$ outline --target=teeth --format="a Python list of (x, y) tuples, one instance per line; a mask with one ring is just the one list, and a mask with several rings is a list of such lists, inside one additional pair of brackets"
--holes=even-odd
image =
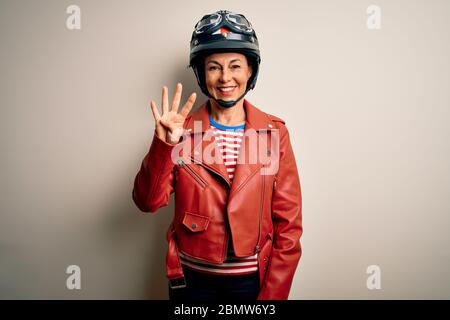
[(230, 91), (231, 91), (235, 88), (233, 87), (231, 88), (219, 88), (219, 91), (227, 92)]

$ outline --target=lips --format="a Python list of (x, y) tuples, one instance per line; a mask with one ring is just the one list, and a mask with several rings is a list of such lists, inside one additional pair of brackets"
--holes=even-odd
[(234, 93), (236, 86), (225, 86), (227, 87), (223, 86), (225, 87), (217, 87), (218, 92), (223, 95), (230, 95)]

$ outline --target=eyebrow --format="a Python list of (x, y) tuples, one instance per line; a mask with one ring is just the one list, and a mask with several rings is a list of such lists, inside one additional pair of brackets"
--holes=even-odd
[[(220, 63), (214, 60), (211, 60), (206, 63), (214, 63), (220, 65)], [(234, 59), (230, 61), (230, 64), (237, 61), (241, 61), (240, 60), (239, 58), (235, 59)]]

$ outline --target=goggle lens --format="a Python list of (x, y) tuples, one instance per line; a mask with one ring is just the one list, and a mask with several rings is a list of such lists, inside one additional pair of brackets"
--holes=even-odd
[(221, 15), (217, 14), (214, 14), (206, 16), (199, 21), (195, 27), (196, 31), (198, 32), (202, 32), (213, 26), (217, 25), (221, 20)]
[(251, 25), (250, 23), (244, 16), (235, 14), (228, 14), (227, 16), (227, 20), (234, 24), (234, 25), (238, 27), (242, 27), (246, 29), (251, 29)]

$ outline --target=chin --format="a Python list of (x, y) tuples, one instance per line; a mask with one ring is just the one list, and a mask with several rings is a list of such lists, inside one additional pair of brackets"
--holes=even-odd
[(232, 101), (237, 99), (237, 97), (219, 97), (216, 99), (220, 99), (224, 101)]
[(220, 99), (224, 101), (233, 101), (238, 99), (243, 93), (244, 92), (231, 96), (225, 96), (218, 94), (219, 95), (215, 95), (215, 97), (217, 100)]

